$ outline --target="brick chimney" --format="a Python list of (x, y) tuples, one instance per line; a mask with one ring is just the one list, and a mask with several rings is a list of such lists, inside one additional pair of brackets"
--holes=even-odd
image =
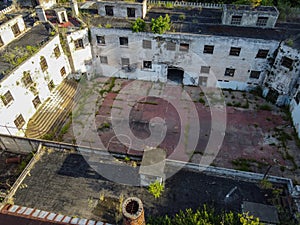
[(144, 211), (142, 201), (138, 198), (134, 197), (130, 197), (125, 200), (123, 204), (122, 209), (124, 225), (146, 225), (144, 215)]

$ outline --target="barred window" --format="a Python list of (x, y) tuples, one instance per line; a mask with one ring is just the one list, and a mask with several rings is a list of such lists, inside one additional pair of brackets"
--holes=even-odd
[(175, 51), (176, 49), (176, 43), (169, 41), (168, 40), (166, 47), (167, 50), (171, 51)]
[(23, 117), (21, 113), (14, 121), (15, 124), (18, 129), (20, 129), (24, 126), (25, 122), (24, 118)]
[(266, 58), (269, 52), (269, 50), (261, 49), (259, 49), (257, 54), (256, 57), (257, 58)]
[(11, 27), (13, 33), (15, 37), (16, 37), (21, 34), (18, 24), (17, 23), (12, 26)]
[(232, 16), (231, 20), (231, 24), (234, 25), (240, 25), (241, 24), (242, 16)]
[(200, 74), (201, 73), (205, 73), (209, 74), (210, 70), (210, 66), (201, 66)]
[(78, 39), (74, 41), (75, 48), (76, 50), (84, 48), (83, 40), (82, 39)]
[(41, 56), (40, 59), (40, 65), (43, 72), (46, 70), (47, 70), (48, 66), (47, 62), (44, 56)]
[(203, 86), (207, 86), (207, 83), (208, 77), (200, 76), (199, 79), (199, 85)]
[(66, 74), (66, 72), (65, 67), (63, 67), (60, 69), (60, 73), (63, 78)]
[(130, 64), (130, 62), (129, 58), (121, 58), (121, 63), (122, 67), (129, 66)]
[(253, 71), (253, 69), (250, 73), (250, 78), (259, 79), (261, 71)]
[(121, 46), (128, 46), (128, 37), (120, 37), (119, 40)]
[(204, 45), (204, 48), (203, 53), (209, 54), (213, 54), (214, 48), (214, 46), (212, 45)]
[(0, 35), (0, 47), (4, 45), (4, 43)]
[(152, 47), (152, 42), (149, 40), (143, 40), (142, 48), (143, 47), (145, 49), (151, 49)]
[(10, 91), (8, 91), (3, 95), (2, 94), (1, 98), (5, 106), (6, 106), (11, 102), (14, 100), (14, 99)]
[(48, 84), (48, 88), (51, 92), (55, 87), (55, 85), (52, 79)]
[(188, 52), (189, 50), (189, 44), (184, 43), (180, 43), (179, 50), (180, 51)]
[(258, 17), (256, 24), (256, 26), (266, 26), (267, 25), (268, 17)]
[(150, 69), (152, 69), (152, 61), (143, 61), (143, 68)]
[(229, 55), (234, 56), (239, 56), (240, 54), (241, 48), (233, 47), (231, 47)]
[(24, 71), (23, 73), (22, 82), (24, 83), (25, 87), (27, 87), (33, 83), (32, 79), (30, 75), (30, 72), (28, 71)]
[(41, 103), (39, 96), (36, 96), (32, 101), (33, 104), (36, 109)]
[(285, 56), (282, 58), (281, 65), (287, 68), (291, 69), (293, 65), (293, 61), (294, 63), (293, 59), (292, 59), (288, 57)]
[(235, 69), (230, 68), (226, 68), (224, 76), (229, 76), (233, 77), (235, 72)]
[(61, 54), (59, 46), (56, 46), (54, 49), (54, 54), (56, 58), (60, 57)]
[(100, 44), (104, 45), (105, 43), (105, 36), (99, 36), (97, 35), (96, 37), (98, 45), (99, 44)]
[(107, 56), (100, 56), (100, 62), (103, 64), (108, 64), (108, 60)]
[(105, 6), (106, 17), (107, 16), (114, 16), (113, 6)]
[(127, 17), (135, 17), (135, 8), (127, 8)]

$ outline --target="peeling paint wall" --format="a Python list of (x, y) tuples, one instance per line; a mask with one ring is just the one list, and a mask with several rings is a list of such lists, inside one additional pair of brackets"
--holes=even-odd
[[(276, 41), (271, 41), (243, 38), (185, 34), (171, 34), (157, 35), (150, 33), (134, 33), (130, 30), (95, 28), (91, 29), (93, 56), (93, 60), (95, 73), (106, 76), (113, 76), (132, 79), (137, 79), (166, 82), (167, 80), (167, 66), (173, 66), (184, 69), (184, 85), (199, 85), (199, 77), (207, 77), (207, 86), (215, 87), (218, 81), (220, 85), (222, 82), (228, 85), (235, 90), (238, 81), (240, 87), (254, 86), (262, 84), (269, 66), (268, 58), (256, 58), (259, 49), (266, 49), (269, 51), (268, 55), (272, 55), (279, 43)], [(121, 58), (129, 58), (131, 70), (130, 71), (122, 69)], [(237, 47), (241, 48), (239, 56), (229, 55), (231, 47)], [(214, 46), (213, 54), (203, 53), (205, 44)], [(152, 69), (143, 69), (143, 61), (152, 61)], [(225, 72), (226, 68), (230, 68), (235, 69), (234, 76), (225, 76)], [(251, 71), (261, 71), (259, 78), (250, 78)], [(120, 37), (128, 37), (128, 46), (124, 45), (120, 45)], [(151, 49), (143, 48), (143, 40), (151, 41)], [(175, 50), (168, 50), (167, 42), (172, 42), (176, 44)], [(97, 43), (97, 36), (104, 36), (105, 44)], [(201, 72), (201, 66), (210, 67), (209, 72)], [(181, 48), (179, 44), (189, 44), (188, 49)], [(101, 63), (101, 57), (107, 57), (107, 63)]]
[[(59, 85), (62, 81), (70, 72), (70, 67), (67, 58), (64, 54), (59, 41), (59, 36), (57, 35), (37, 52), (37, 53), (14, 70), (9, 76), (1, 81), (0, 94), (2, 97), (9, 89), (14, 99), (11, 103), (6, 106), (4, 105), (2, 100), (0, 100), (0, 115), (1, 121), (0, 125), (5, 125), (13, 128), (9, 130), (12, 135), (17, 135), (24, 136), (24, 133), (16, 128), (14, 121), (18, 115), (22, 114), (26, 124), (22, 127), (25, 128), (27, 123), (36, 111), (32, 101), (38, 95), (42, 104), (50, 95), (52, 93), (47, 86), (52, 79), (55, 86)], [(26, 87), (22, 79), (24, 75), (24, 72), (28, 72), (30, 75), (33, 82), (31, 85)], [(48, 67), (43, 73), (40, 64), (41, 56), (45, 57)], [(54, 52), (54, 48), (58, 46), (60, 50), (60, 56), (56, 58)], [(4, 128), (0, 126), (0, 133), (8, 134), (8, 131)], [(65, 77), (61, 75), (60, 71), (64, 66), (66, 73)], [(32, 90), (33, 86), (37, 94)]]
[(105, 6), (109, 6), (113, 7), (113, 17), (124, 18), (128, 18), (127, 10), (129, 8), (135, 9), (135, 16), (132, 17), (135, 18), (144, 18), (144, 17), (146, 14), (145, 9), (146, 11), (146, 1), (143, 2), (145, 3), (139, 3), (122, 1), (118, 1), (118, 3), (111, 1), (97, 1), (97, 6), (99, 15), (102, 16), (108, 16), (106, 12)]
[(12, 30), (12, 25), (13, 27), (16, 23), (21, 33), (18, 36), (22, 34), (25, 30), (26, 29), (24, 21), (22, 17), (22, 15), (20, 15), (10, 20), (5, 23), (1, 24), (0, 29), (0, 33), (1, 39), (4, 45), (1, 47), (4, 47), (15, 39), (15, 36)]
[(278, 48), (276, 57), (274, 58), (274, 62), (270, 71), (266, 79), (265, 84), (270, 90), (275, 90), (278, 94), (277, 104), (282, 105), (288, 103), (289, 99), (295, 94), (299, 86), (300, 82), (300, 51), (292, 48), (282, 43)]
[[(67, 40), (71, 54), (71, 57), (74, 63), (74, 67), (75, 71), (73, 72), (83, 73), (87, 72), (87, 71), (92, 69), (91, 67), (90, 69), (91, 62), (90, 64), (92, 57), (91, 48), (88, 36), (88, 28), (70, 33), (67, 37)], [(82, 46), (81, 43), (78, 47), (78, 42), (82, 42)]]

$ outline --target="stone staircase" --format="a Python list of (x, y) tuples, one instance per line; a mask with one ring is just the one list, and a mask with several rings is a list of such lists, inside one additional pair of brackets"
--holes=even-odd
[(67, 118), (75, 102), (79, 95), (79, 92), (76, 92), (77, 87), (77, 83), (74, 81), (64, 80), (58, 87), (42, 105), (36, 112), (33, 116), (29, 121), (27, 127), (25, 135), (30, 138), (44, 138), (48, 135), (52, 134), (58, 131)]

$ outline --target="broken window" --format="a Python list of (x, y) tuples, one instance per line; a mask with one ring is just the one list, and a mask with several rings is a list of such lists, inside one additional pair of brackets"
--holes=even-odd
[(105, 37), (103, 36), (99, 36), (97, 35), (96, 37), (98, 45), (99, 44), (100, 44), (104, 45), (105, 43)]
[(127, 8), (127, 17), (135, 17), (135, 8)]
[(65, 67), (63, 67), (60, 69), (60, 73), (63, 78), (66, 74), (66, 72)]
[(207, 83), (208, 77), (200, 76), (199, 79), (199, 85), (203, 86), (207, 86)]
[(184, 43), (180, 43), (179, 50), (180, 51), (188, 52), (189, 50), (189, 44)]
[(233, 47), (231, 47), (229, 55), (235, 56), (239, 56), (240, 54), (241, 48)]
[(78, 50), (76, 49), (80, 49), (84, 48), (83, 40), (82, 39), (78, 39), (74, 41), (75, 49)]
[(121, 37), (119, 38), (120, 46), (128, 46), (128, 37)]
[(235, 69), (230, 68), (226, 68), (224, 76), (229, 76), (233, 77), (235, 72)]
[(256, 57), (257, 58), (266, 58), (269, 52), (269, 50), (261, 49), (259, 49), (257, 54)]
[(5, 106), (6, 106), (15, 99), (13, 97), (10, 92), (11, 91), (7, 91), (4, 95), (1, 96), (1, 98)]
[(0, 35), (0, 47), (4, 45), (4, 43)]
[(53, 80), (51, 80), (48, 84), (48, 88), (51, 92), (55, 87)]
[(209, 74), (210, 70), (210, 67), (208, 66), (201, 66), (200, 74), (201, 73), (205, 73)]
[(54, 49), (54, 54), (57, 59), (61, 54), (59, 47), (60, 46), (56, 46)]
[(213, 54), (214, 48), (214, 46), (212, 45), (204, 45), (204, 48), (203, 53), (209, 54)]
[(143, 68), (152, 69), (152, 61), (143, 61)]
[(27, 87), (33, 83), (32, 79), (30, 75), (30, 72), (28, 71), (24, 71), (23, 73), (22, 82), (24, 83), (25, 87)]
[(48, 68), (47, 62), (44, 56), (41, 56), (40, 59), (40, 65), (43, 72)]
[(250, 73), (250, 78), (259, 79), (261, 71), (253, 71), (253, 69)]
[(256, 24), (256, 26), (266, 26), (267, 25), (268, 17), (258, 17)]
[(149, 40), (143, 40), (143, 41), (142, 45), (144, 49), (151, 49), (152, 47), (152, 42)]
[(114, 6), (105, 6), (106, 17), (107, 16), (114, 16), (113, 7)]
[(240, 25), (241, 24), (242, 16), (232, 16), (231, 21), (231, 25)]
[(108, 64), (108, 60), (107, 56), (100, 56), (100, 62), (103, 64)]
[(169, 41), (165, 42), (167, 43), (166, 48), (167, 50), (174, 51), (176, 50), (176, 43)]
[(36, 109), (41, 103), (39, 96), (36, 96), (32, 101), (33, 104)]
[(130, 65), (129, 60), (129, 58), (121, 58), (121, 63), (122, 67), (125, 67)]
[(282, 59), (281, 65), (287, 68), (291, 69), (293, 65), (293, 59), (289, 58), (284, 56)]
[(16, 37), (21, 33), (19, 27), (17, 23), (15, 24), (11, 27), (11, 28), (14, 35)]
[(18, 129), (20, 129), (24, 126), (25, 122), (24, 118), (23, 117), (21, 113), (14, 121), (15, 125)]

